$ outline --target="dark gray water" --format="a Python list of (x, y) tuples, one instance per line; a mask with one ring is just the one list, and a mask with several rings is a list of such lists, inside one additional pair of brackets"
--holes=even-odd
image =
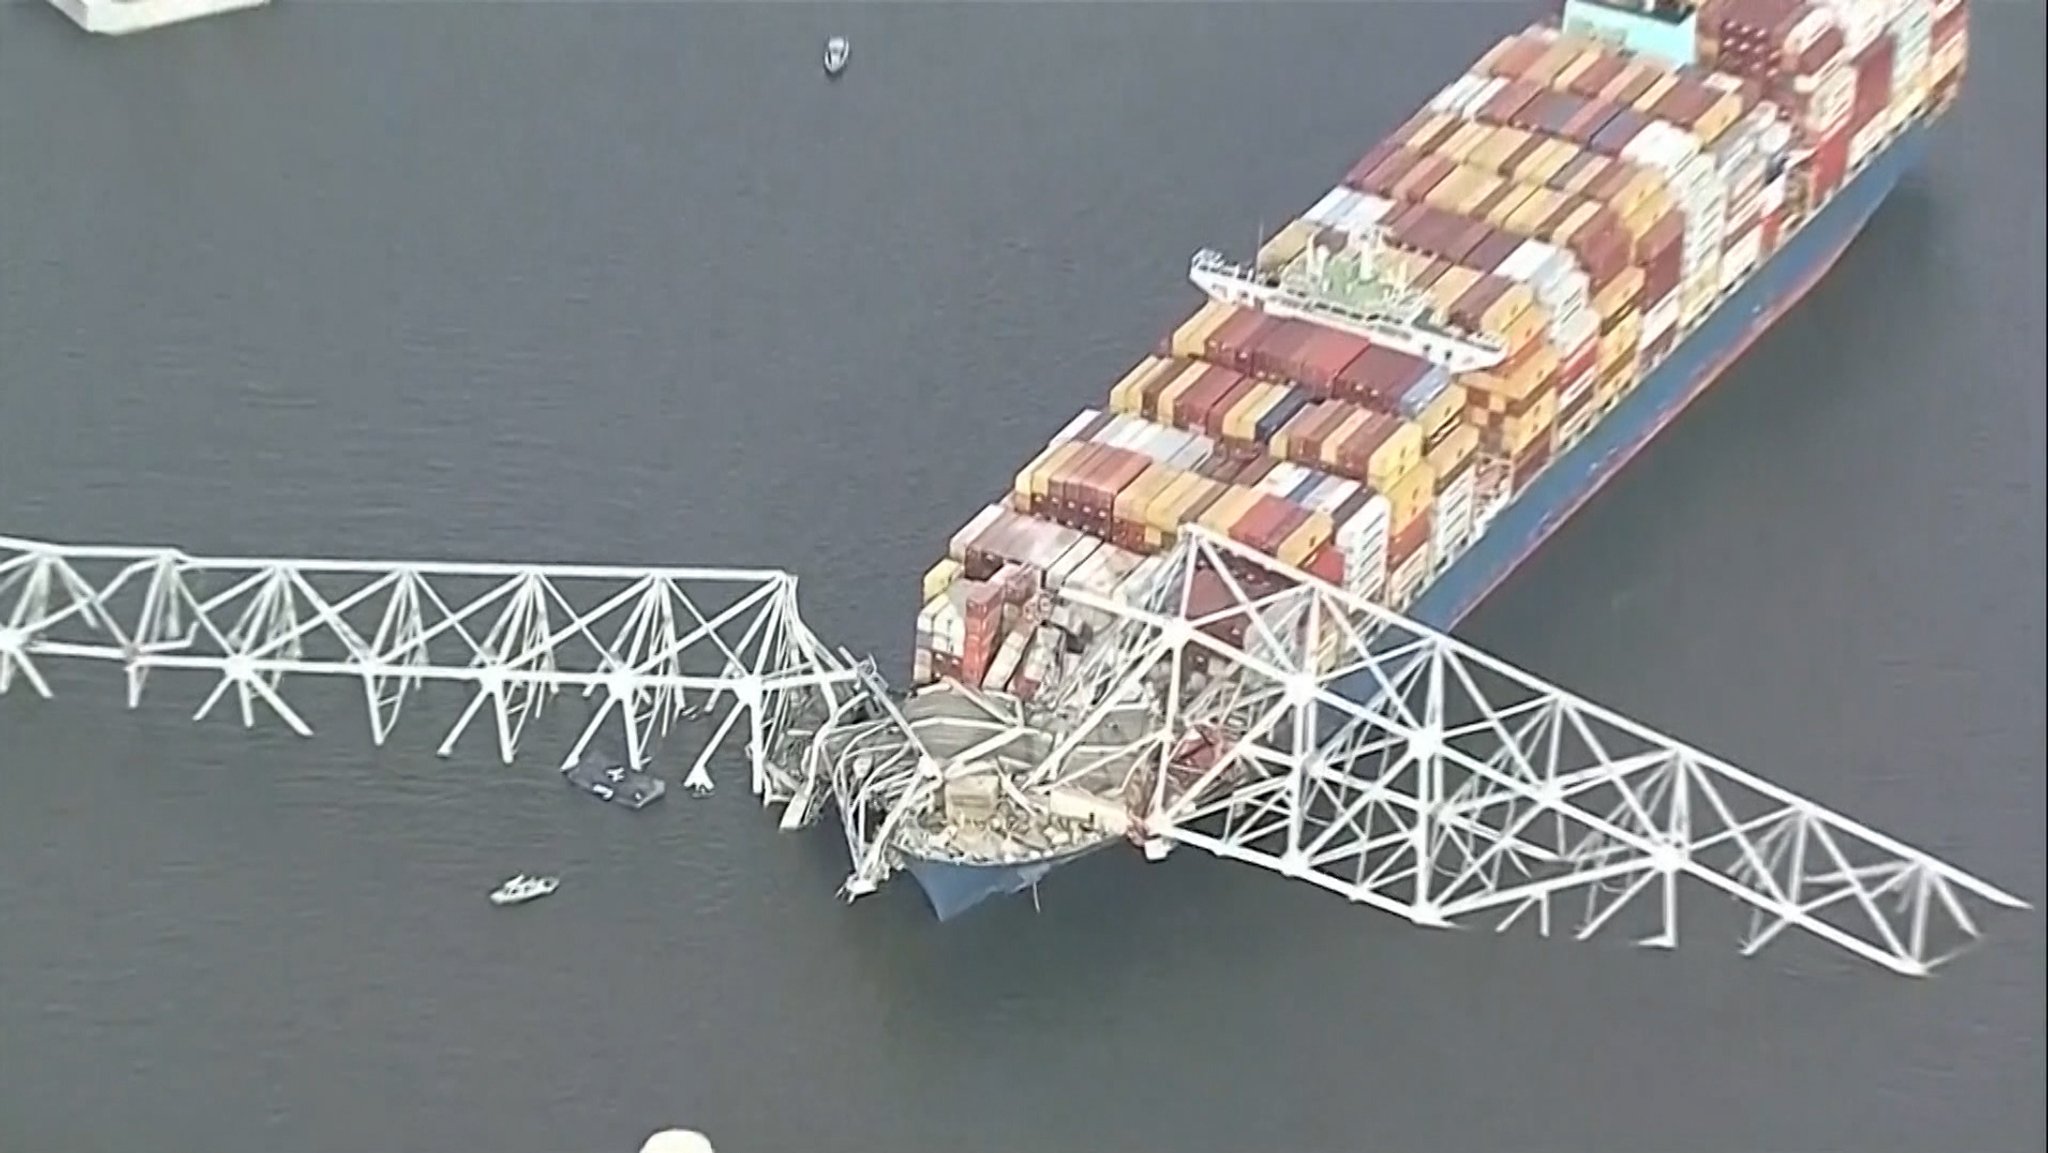
[[(242, 552), (776, 563), (800, 571), (816, 628), (902, 666), (919, 571), (1020, 459), (1192, 306), (1183, 261), (1206, 242), (1244, 250), (1521, 16), (1501, 5), (348, 5), (305, 3), (118, 43), (90, 41), (37, 5), (0, 7), (0, 531)], [(567, 798), (541, 761), (503, 770), (481, 750), (440, 763), (424, 723), (373, 753), (346, 694), (308, 694), (319, 740), (188, 722), (193, 685), (123, 715), (116, 678), (63, 676), (58, 700), (0, 703), (0, 1151), (554, 1152), (624, 1150), (666, 1123), (705, 1128), (729, 1151), (839, 1151), (2031, 1150), (2043, 1147), (2044, 936), (2037, 912), (1992, 920), (1992, 946), (1917, 984), (1790, 939), (1750, 962), (1707, 932), (1674, 954), (1480, 933), (1429, 934), (1270, 876), (1185, 853), (1158, 867), (1115, 853), (1060, 874), (1043, 895), (939, 929), (907, 886), (845, 908), (833, 841), (777, 835), (740, 783), (633, 819)], [(1916, 176), (1819, 292), (1469, 623), (1471, 639), (2040, 899), (2044, 869), (2043, 25), (2038, 5), (1982, 4), (1970, 91)], [(540, 864), (572, 876), (564, 896), (508, 917), (479, 899), (503, 874)], [(856, 67), (840, 86), (818, 80), (815, 47), (832, 30), (854, 36)]]

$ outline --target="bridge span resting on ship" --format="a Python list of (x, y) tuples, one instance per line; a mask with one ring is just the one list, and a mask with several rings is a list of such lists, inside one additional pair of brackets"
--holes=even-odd
[[(441, 756), (486, 714), (504, 763), (547, 728), (533, 723), (564, 690), (592, 700), (588, 718), (561, 750), (566, 767), (609, 725), (634, 766), (665, 772), (672, 748), (683, 785), (697, 793), (743, 762), (750, 789), (795, 829), (833, 810), (850, 852), (849, 897), (869, 892), (914, 861), (940, 857), (994, 867), (1132, 841), (1155, 860), (1182, 844), (1301, 880), (1424, 926), (1526, 924), (1547, 935), (1562, 912), (1575, 935), (1632, 930), (1643, 945), (1675, 946), (1682, 889), (1718, 891), (1746, 954), (1794, 928), (1900, 974), (1921, 976), (1977, 939), (1982, 909), (2026, 907), (2018, 897), (1847, 817), (1356, 596), (1201, 529), (1187, 531), (1139, 595), (1112, 601), (1071, 586), (1049, 593), (1109, 622), (1033, 701), (949, 683), (905, 695), (889, 688), (871, 663), (819, 640), (799, 614), (796, 577), (781, 570), (202, 557), (163, 547), (79, 546), (0, 536), (0, 693), (23, 683), (47, 698), (58, 664), (103, 663), (122, 670), (131, 709), (160, 672), (210, 679), (195, 720), (233, 698), (245, 727), (267, 712), (304, 737), (313, 729), (288, 692), (320, 678), (360, 687), (374, 742), (384, 745), (408, 702), (453, 711)], [(1713, 922), (1713, 907), (1687, 911), (1694, 927)]]

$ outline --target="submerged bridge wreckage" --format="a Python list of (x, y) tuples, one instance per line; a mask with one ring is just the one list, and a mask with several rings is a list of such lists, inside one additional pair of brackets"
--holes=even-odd
[[(1686, 744), (1663, 736), (1463, 644), (1221, 538), (1189, 530), (1135, 605), (1068, 589), (1056, 594), (1107, 622), (1032, 702), (948, 684), (906, 696), (891, 692), (870, 664), (820, 642), (799, 616), (795, 577), (781, 571), (193, 557), (164, 548), (66, 546), (0, 536), (0, 693), (21, 682), (47, 697), (55, 663), (103, 661), (124, 670), (131, 709), (154, 673), (184, 670), (213, 678), (198, 719), (233, 695), (245, 727), (263, 710), (304, 736), (313, 730), (284, 694), (288, 684), (323, 678), (359, 685), (379, 746), (414, 697), (460, 708), (438, 751), (445, 756), (486, 712), (507, 764), (545, 705), (564, 690), (602, 699), (564, 753), (572, 764), (604, 725), (617, 725), (632, 763), (645, 767), (680, 729), (703, 735), (681, 783), (706, 793), (716, 771), (744, 758), (751, 789), (796, 828), (835, 807), (853, 860), (847, 895), (866, 894), (907, 863), (939, 856), (1063, 855), (1129, 838), (1156, 859), (1177, 843), (1262, 867), (1431, 927), (1481, 920), (1550, 932), (1556, 912), (1572, 912), (1578, 937), (1631, 924), (1654, 946), (1677, 943), (1679, 882), (1689, 880), (1747, 906), (1746, 954), (1795, 927), (1901, 974), (1923, 975), (1980, 935), (1973, 906), (2025, 907), (2015, 896)], [(997, 839), (957, 815), (962, 791), (982, 799), (976, 820), (1008, 831)]]

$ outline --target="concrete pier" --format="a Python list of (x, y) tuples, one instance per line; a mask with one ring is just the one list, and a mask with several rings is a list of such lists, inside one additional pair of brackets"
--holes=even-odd
[(86, 31), (97, 34), (118, 36), (162, 27), (210, 16), (267, 5), (270, 0), (50, 0), (51, 4)]

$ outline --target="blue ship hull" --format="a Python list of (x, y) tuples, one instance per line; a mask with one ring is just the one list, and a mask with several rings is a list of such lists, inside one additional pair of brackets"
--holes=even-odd
[[(1451, 629), (1718, 377), (1751, 344), (1820, 281), (1924, 152), (1930, 118), (1911, 123), (1721, 304), (1576, 445), (1556, 458), (1495, 518), (1485, 533), (1407, 608), (1405, 616), (1443, 632)], [(993, 898), (1035, 887), (1053, 869), (1097, 847), (1028, 865), (974, 866), (934, 861), (911, 861), (908, 866), (942, 922)]]

